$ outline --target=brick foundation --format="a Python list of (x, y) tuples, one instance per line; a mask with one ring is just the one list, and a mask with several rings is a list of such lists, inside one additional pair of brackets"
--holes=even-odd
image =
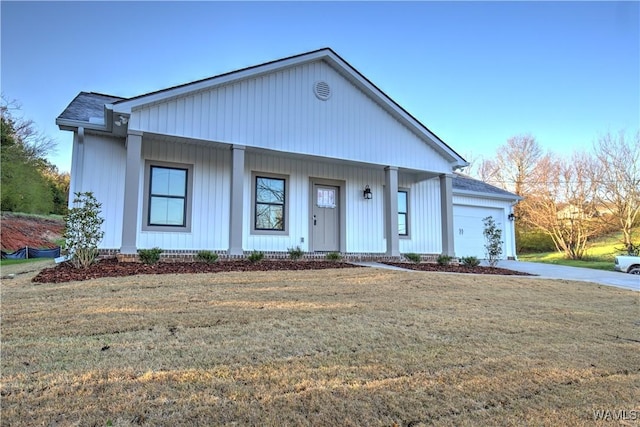
[[(393, 262), (406, 261), (403, 256), (396, 257), (378, 253), (342, 253), (342, 260), (354, 262), (377, 262), (386, 261)], [(197, 260), (197, 251), (183, 250), (169, 250), (161, 253), (160, 260), (164, 262), (185, 262)], [(102, 258), (115, 256), (119, 262), (139, 262), (139, 256), (136, 254), (121, 254), (117, 249), (99, 250)], [(219, 260), (235, 260), (247, 258), (254, 251), (244, 251), (244, 255), (230, 255), (225, 251), (211, 251), (217, 254)], [(281, 259), (285, 260), (290, 259), (288, 252), (268, 252), (264, 252), (264, 259), (276, 260)], [(306, 253), (300, 258), (307, 260), (324, 260), (327, 254), (323, 252), (321, 253)], [(421, 254), (422, 261), (427, 262), (436, 262), (439, 255), (435, 254)], [(451, 263), (457, 263), (458, 260), (454, 258)]]

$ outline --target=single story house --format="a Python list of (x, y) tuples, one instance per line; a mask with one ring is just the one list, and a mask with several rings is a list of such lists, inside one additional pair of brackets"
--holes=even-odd
[(455, 151), (331, 49), (325, 48), (130, 98), (81, 91), (55, 121), (60, 129), (74, 132), (70, 193), (92, 191), (102, 206), (104, 237), (99, 248), (104, 252), (135, 254), (138, 249), (159, 247), (170, 253), (191, 253), (204, 249), (239, 257), (248, 252), (283, 253), (298, 246), (307, 253), (339, 252), (354, 257), (392, 257), (411, 252), (419, 254), (484, 257), (482, 218), (492, 215), (503, 229), (505, 256), (515, 257), (514, 228), (509, 216), (519, 197), (455, 172), (468, 163)]

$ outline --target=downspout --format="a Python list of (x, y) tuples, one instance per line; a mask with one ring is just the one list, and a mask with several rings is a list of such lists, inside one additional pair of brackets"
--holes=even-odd
[(83, 181), (84, 159), (84, 152), (85, 146), (84, 142), (85, 138), (85, 130), (83, 126), (78, 127), (76, 140), (77, 144), (77, 161), (75, 165), (75, 169), (73, 179), (74, 183), (73, 187), (70, 186), (69, 202), (69, 206), (71, 209), (75, 193), (83, 191), (82, 185)]

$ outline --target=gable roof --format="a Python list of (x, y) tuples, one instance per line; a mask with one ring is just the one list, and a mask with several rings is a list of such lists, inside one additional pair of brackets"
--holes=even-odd
[(457, 172), (453, 174), (452, 187), (453, 193), (461, 195), (479, 195), (487, 197), (517, 201), (522, 200), (522, 197), (510, 192), (482, 181), (472, 178), (469, 176)]
[[(57, 121), (58, 125), (68, 125), (67, 120), (75, 121), (79, 120), (86, 121), (96, 113), (97, 104), (103, 100), (98, 97), (104, 97), (103, 108), (121, 114), (129, 114), (137, 108), (144, 106), (167, 101), (180, 96), (249, 78), (253, 78), (290, 67), (320, 60), (325, 61), (340, 74), (371, 98), (393, 117), (422, 138), (437, 151), (457, 167), (467, 166), (467, 161), (435, 134), (406, 110), (387, 95), (368, 79), (330, 48), (320, 49), (280, 59), (180, 85), (128, 98), (82, 92), (72, 102), (59, 117)], [(105, 112), (98, 117), (106, 117)], [(108, 130), (110, 124), (105, 122)]]

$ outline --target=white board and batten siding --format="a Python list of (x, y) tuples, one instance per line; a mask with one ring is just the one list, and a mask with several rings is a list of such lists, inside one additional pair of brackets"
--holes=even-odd
[(513, 222), (508, 220), (508, 216), (511, 211), (512, 202), (494, 199), (458, 195), (454, 194), (453, 198), (454, 228), (454, 245), (456, 257), (474, 256), (480, 259), (486, 259), (483, 219), (489, 216), (493, 217), (498, 228), (502, 229), (503, 251), (502, 258), (515, 257), (515, 243), (514, 239)]
[(102, 204), (101, 209), (101, 215), (105, 220), (101, 226), (105, 234), (98, 247), (109, 249), (121, 248), (122, 225), (124, 184), (126, 153), (122, 139), (90, 134), (85, 135), (83, 144), (79, 144), (77, 135), (75, 133), (72, 154), (73, 158), (71, 174), (69, 207), (73, 207), (72, 201), (76, 192), (92, 192), (98, 202)]
[[(372, 99), (341, 75), (325, 61), (318, 60), (271, 73), (207, 89), (132, 109), (129, 127), (140, 131), (263, 148), (277, 151), (302, 154), (442, 173), (449, 173), (452, 165), (414, 132), (402, 124)], [(322, 101), (315, 96), (313, 86), (319, 81), (327, 82), (331, 92), (330, 99)]]
[[(244, 200), (245, 210), (243, 236), (243, 246), (245, 250), (278, 251), (285, 251), (289, 248), (299, 246), (305, 251), (309, 251), (309, 230), (311, 218), (310, 205), (310, 182), (315, 179), (342, 181), (345, 183), (345, 205), (339, 208), (345, 209), (346, 224), (344, 228), (346, 232), (345, 240), (346, 252), (353, 253), (384, 253), (386, 249), (384, 225), (384, 171), (378, 168), (370, 168), (323, 162), (293, 159), (285, 159), (276, 156), (253, 153), (247, 153), (245, 176)], [(252, 220), (250, 210), (246, 207), (251, 205), (251, 174), (260, 172), (286, 175), (289, 179), (289, 233), (285, 236), (268, 236), (257, 234), (251, 234), (250, 225)], [(411, 197), (418, 200), (411, 206), (417, 218), (424, 218), (428, 214), (430, 221), (415, 221), (415, 229), (410, 239), (404, 239), (401, 243), (408, 251), (421, 251), (429, 254), (441, 250), (439, 203), (439, 181), (434, 179), (416, 184), (401, 182), (400, 184), (407, 187), (412, 185)], [(364, 185), (369, 185), (374, 197), (370, 200), (364, 200), (363, 195)]]
[[(191, 232), (181, 232), (138, 231), (138, 248), (153, 248), (195, 250), (199, 249), (218, 250), (228, 250), (230, 214), (229, 208), (231, 167), (231, 149), (214, 148), (202, 145), (152, 140), (144, 140), (142, 148), (142, 161), (158, 161), (193, 165), (193, 189), (191, 211)], [(144, 177), (142, 172), (140, 179), (140, 199), (138, 217), (138, 230), (141, 230), (143, 221), (142, 198), (147, 196), (144, 193)]]
[[(381, 169), (289, 158), (248, 152), (246, 156), (244, 190), (243, 244), (244, 250), (283, 251), (299, 245), (304, 251), (309, 251), (309, 235), (311, 216), (309, 209), (310, 185), (312, 179), (344, 181), (345, 195), (345, 237), (346, 251), (354, 253), (384, 253), (386, 249), (384, 230), (384, 209), (383, 205), (384, 173)], [(166, 249), (201, 250), (227, 250), (229, 242), (230, 150), (194, 144), (179, 144), (172, 142), (145, 139), (142, 146), (137, 246), (141, 248), (159, 247)], [(192, 223), (190, 232), (169, 232), (143, 231), (144, 166), (147, 160), (188, 164), (193, 165)], [(122, 201), (120, 196), (124, 190), (124, 162), (126, 155), (124, 140), (86, 135), (84, 157), (96, 161), (84, 162), (83, 172), (84, 183), (82, 188), (74, 188), (74, 191), (93, 191), (99, 201), (103, 202), (102, 214), (105, 219), (103, 227), (105, 235), (99, 247), (105, 249), (117, 249), (121, 246), (122, 228)], [(440, 226), (439, 185), (437, 179), (416, 183), (400, 181), (401, 187), (410, 187), (411, 224), (411, 238), (401, 240), (401, 251), (406, 252), (439, 253), (441, 246), (439, 235)], [(288, 179), (288, 234), (282, 236), (251, 234), (252, 175), (256, 173), (285, 175)], [(373, 193), (373, 199), (365, 200), (362, 195), (365, 185), (369, 185)], [(430, 221), (418, 221), (418, 218), (430, 218)]]

